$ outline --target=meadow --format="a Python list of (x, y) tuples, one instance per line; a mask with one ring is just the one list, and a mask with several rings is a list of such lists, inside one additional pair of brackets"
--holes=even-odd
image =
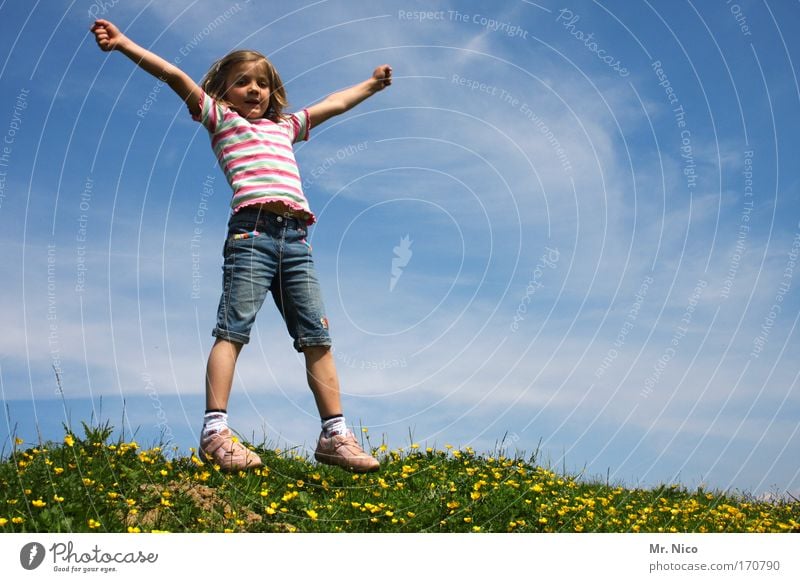
[(332, 467), (316, 464), (298, 451), (247, 444), (262, 456), (264, 468), (227, 475), (189, 449), (188, 454), (163, 446), (142, 447), (135, 441), (116, 436), (110, 424), (83, 425), (82, 435), (65, 429), (63, 441), (31, 444), (17, 435), (0, 460), (0, 532), (472, 532), (800, 532), (800, 501), (787, 495), (758, 500), (746, 494), (683, 488), (675, 484), (635, 489), (538, 465), (536, 456), (507, 455), (501, 447), (488, 454), (446, 445), (441, 450), (412, 443), (392, 450), (384, 443), (371, 443), (368, 429), (362, 429), (362, 442), (381, 462), (380, 472), (357, 476)]

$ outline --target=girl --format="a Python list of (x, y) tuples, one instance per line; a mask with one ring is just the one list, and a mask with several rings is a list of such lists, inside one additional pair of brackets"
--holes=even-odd
[(347, 426), (342, 412), (338, 379), (331, 349), (330, 335), (309, 245), (306, 241), (307, 229), (316, 220), (304, 195), (291, 144), (308, 138), (310, 128), (346, 111), (391, 84), (391, 66), (380, 65), (368, 80), (336, 93), (298, 113), (284, 114), (287, 101), (281, 78), (266, 57), (254, 51), (234, 51), (214, 64), (199, 86), (179, 68), (133, 42), (109, 21), (98, 19), (91, 29), (101, 50), (121, 52), (148, 73), (167, 83), (187, 105), (192, 117), (208, 129), (213, 150), (233, 190), (232, 211), (224, 249), (223, 286), (214, 334), (216, 341), (209, 355), (206, 374), (206, 411), (200, 439), (200, 454), (229, 472), (260, 466), (261, 459), (234, 438), (227, 424), (227, 407), (236, 362), (268, 290), (283, 316), (296, 349), (304, 354), (308, 381), (321, 417), (322, 429), (315, 452), (316, 460), (355, 472), (375, 471), (380, 467), (378, 461), (362, 449)]

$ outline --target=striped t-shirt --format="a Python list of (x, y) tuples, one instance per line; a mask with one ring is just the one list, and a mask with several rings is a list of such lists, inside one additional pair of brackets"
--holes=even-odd
[(305, 213), (308, 217), (308, 225), (316, 222), (303, 191), (299, 172), (291, 144), (308, 139), (310, 120), (307, 110), (288, 115), (278, 123), (262, 118), (255, 120), (246, 119), (203, 92), (200, 117), (193, 117), (205, 126), (209, 132), (212, 147), (223, 171), (233, 191), (231, 203), (234, 213), (246, 206), (270, 202), (281, 202), (293, 210)]

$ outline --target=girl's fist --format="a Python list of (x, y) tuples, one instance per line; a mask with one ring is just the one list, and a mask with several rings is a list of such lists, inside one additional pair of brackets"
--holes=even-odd
[(373, 74), (373, 78), (381, 83), (379, 87), (382, 89), (390, 85), (392, 81), (391, 77), (392, 73), (392, 68), (387, 64), (378, 67), (374, 70)]
[(115, 25), (105, 20), (97, 19), (91, 29), (91, 32), (95, 35), (95, 39), (100, 49), (104, 51), (108, 51), (115, 50), (124, 38), (124, 36)]

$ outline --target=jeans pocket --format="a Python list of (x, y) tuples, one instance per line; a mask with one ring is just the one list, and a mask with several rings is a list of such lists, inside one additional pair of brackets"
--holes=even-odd
[(245, 240), (257, 237), (261, 234), (258, 230), (246, 230), (242, 232), (234, 232), (229, 234), (228, 241), (234, 241)]

